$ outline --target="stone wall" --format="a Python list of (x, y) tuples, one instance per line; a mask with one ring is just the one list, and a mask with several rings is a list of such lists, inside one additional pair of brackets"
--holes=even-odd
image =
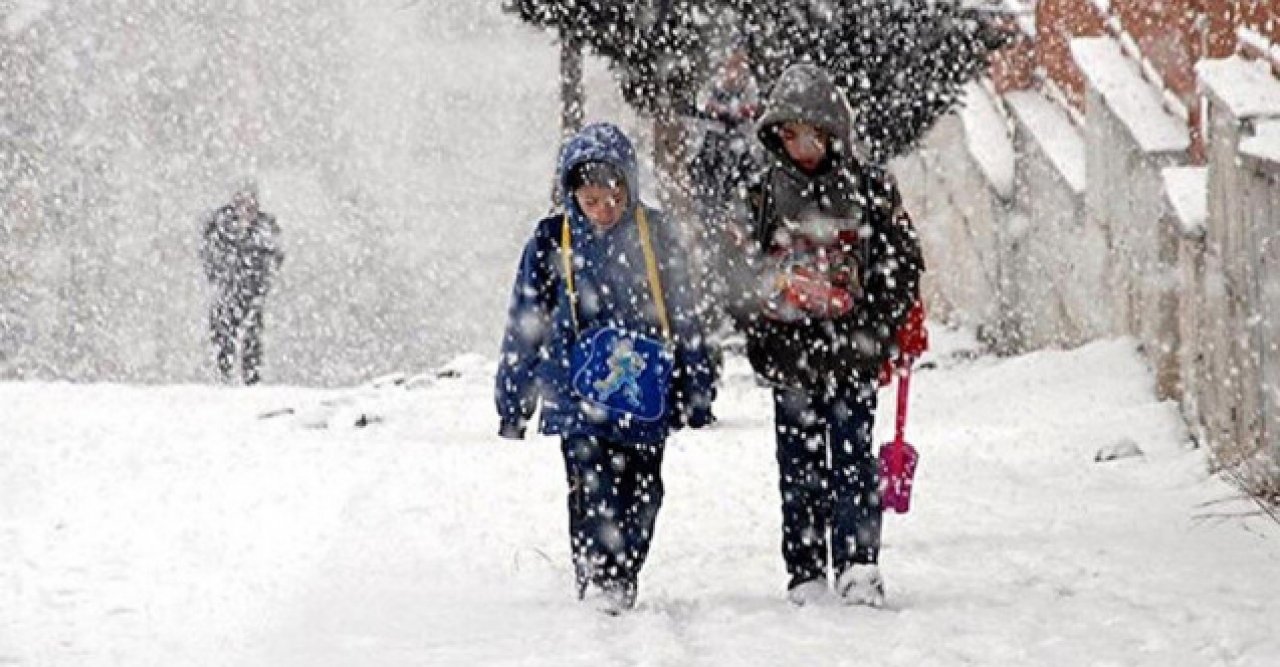
[(1063, 110), (1038, 93), (1023, 91), (1006, 94), (1006, 105), (1014, 121), (1015, 178), (1014, 216), (1024, 230), (1011, 261), (1015, 267), (1010, 283), (1019, 304), (1020, 326), (1024, 347), (1065, 346), (1076, 345), (1101, 333), (1096, 311), (1098, 284), (1088, 277), (1098, 272), (1087, 249), (1091, 240), (1085, 225), (1084, 141)]
[(1000, 323), (1001, 281), (1000, 247), (1007, 224), (1007, 208), (967, 147), (964, 125), (958, 117), (947, 117), (934, 128), (928, 146), (895, 164), (894, 170), (903, 185), (904, 204), (915, 220), (922, 240), (927, 268), (923, 290), (932, 318), (975, 327), (984, 333)]
[(1013, 187), (1007, 191), (977, 147), (992, 142), (993, 127), (977, 127), (972, 115), (948, 119), (935, 129), (920, 152), (895, 164), (908, 206), (917, 219), (930, 269), (927, 297), (934, 316), (977, 326), (1000, 352), (1074, 345), (1101, 337), (1123, 335), (1137, 339), (1151, 364), (1160, 397), (1178, 402), (1196, 439), (1211, 446), (1220, 465), (1249, 462), (1252, 488), (1264, 494), (1280, 493), (1280, 229), (1280, 84), (1264, 65), (1237, 58), (1201, 62), (1199, 87), (1208, 101), (1207, 166), (1188, 166), (1190, 139), (1186, 124), (1171, 114), (1109, 38), (1081, 38), (1071, 46), (1086, 82), (1084, 123), (1073, 122), (1063, 105), (1033, 91), (1012, 91), (997, 98), (981, 87), (969, 91), (1002, 112), (995, 128), (1012, 147)]
[(1280, 406), (1280, 355), (1275, 351), (1280, 334), (1280, 170), (1280, 82), (1255, 63), (1235, 58), (1202, 63), (1198, 68), (1202, 89), (1209, 103), (1209, 155), (1208, 222), (1203, 252), (1205, 268), (1198, 307), (1203, 311), (1203, 337), (1197, 347), (1202, 359), (1193, 399), (1209, 440), (1225, 464), (1257, 462), (1259, 453), (1267, 452), (1273, 471), (1280, 459), (1280, 427), (1276, 421)]
[(1106, 294), (1107, 321), (1103, 332), (1137, 336), (1159, 367), (1170, 350), (1170, 322), (1158, 311), (1158, 303), (1169, 288), (1176, 263), (1170, 253), (1160, 253), (1162, 224), (1167, 210), (1163, 170), (1185, 161), (1190, 140), (1186, 125), (1163, 109), (1158, 93), (1146, 86), (1136, 65), (1129, 61), (1110, 38), (1086, 38), (1073, 41), (1073, 50), (1087, 76), (1085, 129), (1087, 162), (1086, 225), (1106, 242), (1092, 248), (1091, 259), (1103, 259), (1101, 294)]

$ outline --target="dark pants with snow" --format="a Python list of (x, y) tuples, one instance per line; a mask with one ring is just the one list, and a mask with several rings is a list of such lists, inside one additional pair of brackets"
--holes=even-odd
[[(252, 292), (225, 292), (219, 295), (212, 307), (210, 317), (210, 327), (217, 368), (222, 381), (232, 382), (238, 361), (241, 367), (244, 384), (255, 384), (260, 380), (259, 369), (261, 364), (262, 350), (261, 336), (263, 325), (263, 309), (266, 293)], [(237, 360), (237, 347), (240, 351)]]
[(830, 557), (836, 575), (854, 563), (876, 563), (880, 542), (882, 512), (878, 489), (878, 461), (872, 452), (872, 430), (876, 397), (874, 386), (862, 385), (815, 393), (797, 390), (774, 389), (775, 419), (783, 520), (782, 551), (791, 580), (789, 586), (827, 577), (829, 531), (830, 535)]
[(660, 472), (664, 445), (631, 445), (590, 437), (573, 436), (561, 440), (569, 487), (568, 504), (571, 547), (580, 596), (590, 584), (605, 589), (620, 588), (634, 590), (639, 573), (648, 553), (663, 495), (663, 485)]

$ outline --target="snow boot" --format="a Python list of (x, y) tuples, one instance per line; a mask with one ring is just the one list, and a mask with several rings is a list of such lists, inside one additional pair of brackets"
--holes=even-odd
[(619, 616), (634, 609), (637, 601), (637, 585), (633, 582), (611, 581), (589, 587), (583, 599), (598, 611), (610, 616)]
[(787, 598), (790, 603), (798, 607), (819, 603), (829, 597), (830, 593), (829, 587), (825, 578), (816, 578), (795, 583), (787, 589)]
[(635, 609), (637, 598), (637, 585), (633, 582), (624, 581), (607, 583), (603, 589), (603, 595), (597, 606), (598, 610), (608, 615), (617, 616)]
[(837, 579), (836, 590), (846, 605), (863, 605), (873, 607), (882, 607), (885, 602), (884, 584), (882, 576), (876, 564), (854, 564), (843, 571)]

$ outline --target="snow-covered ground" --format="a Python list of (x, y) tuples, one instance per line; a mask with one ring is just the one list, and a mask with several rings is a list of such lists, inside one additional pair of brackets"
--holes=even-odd
[[(44, 384), (0, 384), (0, 665), (602, 665), (824, 665), (1271, 665), (1280, 664), (1280, 528), (1253, 515), (1231, 488), (1207, 475), (1204, 454), (1189, 447), (1173, 407), (1154, 401), (1151, 380), (1127, 339), (1001, 360), (964, 354), (974, 345), (959, 333), (937, 332), (936, 367), (918, 374), (909, 437), (923, 453), (912, 513), (887, 516), (882, 564), (889, 588), (890, 608), (791, 607), (783, 600), (777, 493), (767, 397), (740, 362), (731, 363), (715, 429), (674, 437), (664, 466), (669, 488), (636, 613), (613, 619), (579, 607), (570, 596), (562, 462), (553, 440), (501, 441), (494, 437), (489, 360), (461, 358), (456, 377), (342, 391)], [(1097, 450), (1129, 439), (1146, 455), (1095, 464)]]

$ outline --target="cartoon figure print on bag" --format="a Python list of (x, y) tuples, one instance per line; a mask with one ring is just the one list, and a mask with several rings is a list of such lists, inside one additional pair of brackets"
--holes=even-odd
[(606, 401), (621, 389), (630, 403), (637, 406), (641, 404), (642, 389), (637, 381), (647, 366), (643, 356), (635, 351), (633, 341), (622, 337), (615, 342), (607, 363), (610, 371), (608, 376), (593, 383), (594, 388), (599, 392), (599, 400)]

